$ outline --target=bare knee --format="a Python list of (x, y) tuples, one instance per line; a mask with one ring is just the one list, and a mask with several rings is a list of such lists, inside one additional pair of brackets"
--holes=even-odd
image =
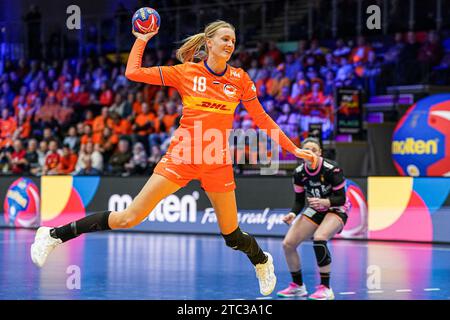
[(283, 247), (284, 251), (295, 251), (299, 245), (300, 245), (303, 240), (300, 240), (300, 241), (296, 243), (292, 241), (288, 240), (284, 240), (283, 243)]
[(314, 232), (313, 240), (316, 241), (328, 241), (329, 239), (329, 238), (328, 234), (327, 234), (320, 232), (316, 232), (315, 234)]
[(118, 212), (114, 215), (112, 223), (110, 223), (110, 227), (113, 229), (127, 229), (132, 228), (139, 224), (141, 222), (137, 220), (138, 215), (131, 211), (127, 210), (119, 212)]

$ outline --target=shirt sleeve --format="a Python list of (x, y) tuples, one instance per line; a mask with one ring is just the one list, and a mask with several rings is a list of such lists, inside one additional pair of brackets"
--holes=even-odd
[(160, 72), (160, 76), (162, 81), (162, 85), (164, 86), (168, 86), (178, 88), (179, 84), (183, 81), (184, 77), (185, 64), (177, 64), (179, 65), (171, 66), (164, 66), (158, 67)]
[(246, 102), (257, 99), (257, 96), (256, 87), (254, 83), (245, 71), (243, 74), (242, 87), (243, 85), (243, 92), (241, 96), (241, 100), (243, 103)]
[(334, 167), (331, 171), (329, 175), (329, 182), (331, 183), (332, 189), (333, 191), (337, 191), (341, 189), (345, 188), (345, 180), (342, 169), (337, 167)]
[(343, 174), (343, 170), (340, 168), (336, 167), (332, 169), (329, 176), (329, 180), (332, 186), (332, 192), (329, 198), (330, 202), (331, 207), (337, 206), (341, 206), (345, 204), (346, 200), (345, 186), (346, 182)]
[(146, 42), (140, 39), (136, 39), (129, 56), (125, 73), (125, 76), (130, 80), (138, 82), (142, 82), (154, 85), (159, 85), (177, 87), (177, 85), (180, 81), (184, 64), (173, 66), (158, 66), (145, 68), (141, 66), (143, 54), (146, 46)]
[(293, 154), (295, 154), (295, 150), (299, 148), (285, 135), (285, 134), (279, 127), (275, 122), (265, 111), (260, 103), (256, 97), (254, 99), (247, 101), (242, 101), (244, 106), (249, 113), (253, 119), (256, 125), (261, 129), (265, 130), (269, 137), (277, 143), (284, 149)]

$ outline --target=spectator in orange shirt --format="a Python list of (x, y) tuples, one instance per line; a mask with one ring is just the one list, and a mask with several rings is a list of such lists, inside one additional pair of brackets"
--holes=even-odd
[(37, 121), (41, 121), (45, 124), (49, 124), (56, 120), (58, 117), (58, 113), (61, 107), (56, 100), (55, 96), (53, 95), (49, 95), (46, 100), (45, 104), (38, 110), (36, 111), (35, 120)]
[(148, 153), (149, 148), (148, 137), (151, 134), (155, 132), (155, 125), (154, 123), (155, 117), (154, 113), (150, 112), (150, 109), (148, 104), (144, 102), (142, 105), (142, 113), (138, 114), (135, 120), (135, 122), (132, 126), (133, 133), (134, 133), (133, 137), (133, 141), (138, 141), (142, 143)]
[(17, 126), (16, 120), (12, 116), (11, 117), (8, 109), (4, 108), (1, 113), (0, 126), (0, 148), (11, 146), (12, 142), (12, 138), (16, 130)]
[(103, 161), (107, 162), (115, 150), (119, 140), (119, 137), (115, 134), (113, 132), (111, 128), (107, 127), (105, 127), (101, 136), (99, 144), (100, 144), (100, 151), (103, 155), (105, 160)]
[(56, 170), (58, 174), (67, 175), (68, 175), (74, 172), (78, 157), (77, 156), (70, 148), (69, 145), (64, 145), (62, 150), (62, 154), (60, 158), (60, 161)]
[(152, 112), (150, 112), (150, 108), (148, 104), (144, 102), (142, 105), (142, 112), (136, 116), (134, 123), (132, 126), (132, 129), (137, 135), (144, 136), (154, 132), (154, 124), (155, 114)]
[(18, 114), (17, 117), (17, 128), (14, 135), (21, 139), (27, 139), (30, 137), (31, 129), (30, 117), (28, 117), (25, 110), (21, 109)]
[(166, 103), (166, 114), (163, 116), (162, 121), (165, 127), (166, 134), (167, 133), (169, 133), (174, 125), (175, 121), (178, 117), (179, 115), (176, 111), (176, 106), (174, 102), (170, 101)]
[(131, 124), (128, 120), (124, 119), (121, 119), (117, 113), (112, 113), (111, 116), (112, 120), (112, 124), (111, 127), (114, 133), (118, 135), (120, 137), (131, 134), (132, 130), (131, 129)]
[(281, 65), (276, 68), (273, 75), (266, 83), (267, 88), (267, 92), (272, 96), (274, 97), (278, 96), (281, 92), (282, 88), (286, 86), (290, 87), (290, 82), (289, 78), (285, 77), (284, 72), (284, 67), (285, 66)]
[(332, 98), (323, 94), (318, 83), (313, 84), (311, 93), (308, 96), (305, 101), (307, 112), (310, 116), (320, 118), (324, 120), (329, 119), (331, 112), (332, 102)]
[(68, 97), (64, 97), (61, 104), (61, 108), (58, 111), (57, 115), (57, 119), (58, 123), (63, 130), (64, 130), (72, 123), (74, 114), (74, 110), (70, 104), (69, 99)]
[(144, 97), (142, 92), (140, 91), (138, 91), (136, 95), (136, 98), (133, 104), (132, 110), (133, 108), (133, 113), (136, 115), (142, 112), (142, 104), (144, 101)]
[(112, 120), (109, 115), (109, 111), (108, 107), (103, 107), (101, 110), (101, 114), (94, 119), (92, 127), (94, 136), (96, 136), (96, 139), (101, 137), (104, 128), (108, 126), (112, 127)]
[(58, 145), (56, 140), (51, 140), (49, 144), (49, 151), (46, 156), (43, 171), (42, 170), (43, 175), (52, 175), (57, 174), (57, 169), (60, 162), (60, 155), (58, 152)]
[(94, 120), (94, 115), (92, 110), (86, 110), (85, 118), (84, 123), (85, 124), (90, 125), (92, 128)]
[(160, 86), (150, 85), (145, 85), (143, 89), (143, 93), (144, 101), (148, 103), (149, 103), (155, 99), (156, 92), (157, 93), (161, 88)]
[(152, 111), (157, 112), (160, 107), (165, 107), (163, 106), (167, 99), (166, 95), (164, 91), (165, 90), (160, 90), (156, 93)]
[(82, 137), (81, 136), (80, 144), (83, 145), (84, 145), (90, 142), (94, 143), (98, 143), (100, 141), (100, 137), (98, 136), (96, 136), (94, 137), (91, 126), (85, 123), (83, 131), (84, 133)]

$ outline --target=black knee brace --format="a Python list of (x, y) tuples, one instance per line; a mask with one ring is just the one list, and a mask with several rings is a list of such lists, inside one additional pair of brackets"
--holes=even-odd
[(329, 265), (332, 261), (330, 253), (327, 246), (327, 241), (321, 240), (314, 240), (313, 242), (313, 246), (318, 266), (323, 267)]
[(254, 237), (246, 233), (241, 231), (239, 227), (230, 234), (226, 235), (221, 234), (224, 237), (226, 245), (232, 248), (232, 249), (241, 251), (245, 253), (255, 265), (259, 263), (265, 262), (266, 258), (265, 254), (263, 252), (257, 243)]

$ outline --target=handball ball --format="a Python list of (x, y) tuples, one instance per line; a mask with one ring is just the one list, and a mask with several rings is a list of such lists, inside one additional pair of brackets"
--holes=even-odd
[(134, 14), (132, 20), (133, 30), (139, 33), (144, 34), (155, 31), (160, 25), (160, 17), (157, 11), (152, 8), (145, 7), (137, 10)]

